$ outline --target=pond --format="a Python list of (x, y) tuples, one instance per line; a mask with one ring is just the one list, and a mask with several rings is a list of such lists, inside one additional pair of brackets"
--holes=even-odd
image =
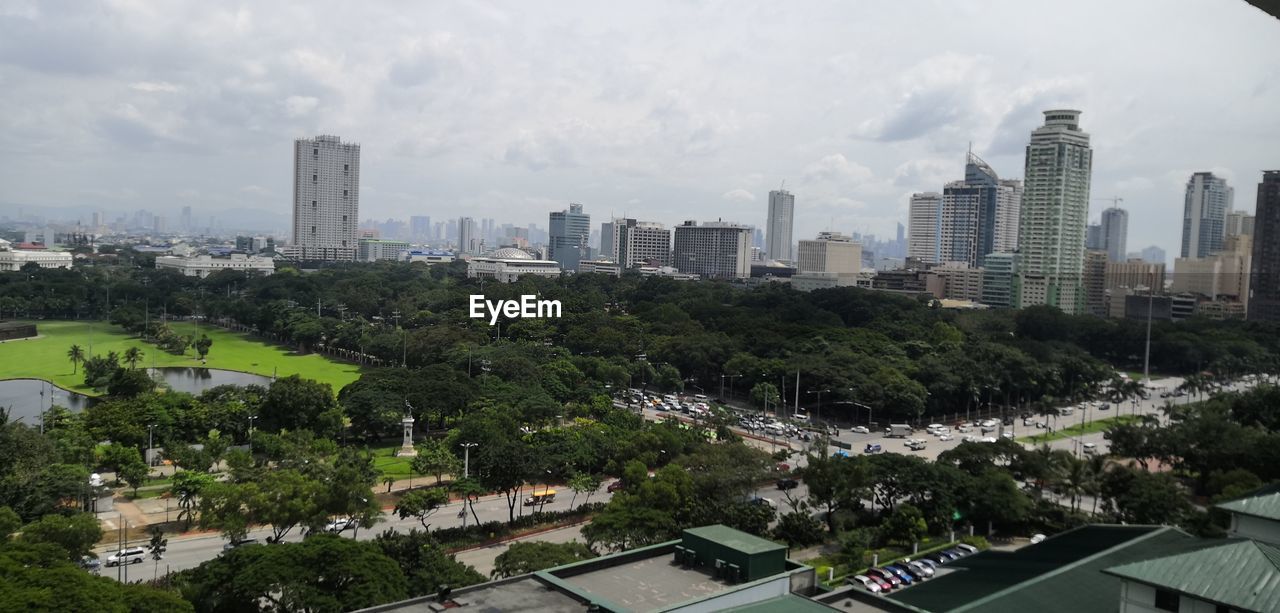
[[(10, 410), (10, 421), (24, 419), (24, 423), (38, 425), (40, 412), (54, 405), (65, 407), (77, 413), (94, 403), (96, 399), (55, 386), (45, 381), (33, 379), (12, 379), (0, 381), (0, 406)], [(246, 386), (252, 384), (267, 386), (272, 382), (270, 377), (234, 371), (194, 367), (163, 367), (148, 370), (153, 378), (170, 389), (197, 395), (210, 388), (222, 385)]]

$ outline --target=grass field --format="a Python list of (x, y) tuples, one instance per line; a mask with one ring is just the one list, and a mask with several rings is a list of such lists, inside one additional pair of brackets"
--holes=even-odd
[[(185, 355), (174, 355), (127, 333), (117, 326), (104, 322), (74, 321), (37, 321), (38, 338), (0, 342), (0, 379), (29, 378), (50, 381), (60, 387), (89, 395), (95, 395), (95, 391), (85, 386), (78, 367), (73, 375), (72, 363), (66, 357), (69, 346), (76, 344), (98, 356), (113, 350), (122, 355), (128, 347), (137, 346), (144, 352), (143, 366), (201, 366), (194, 350), (189, 348)], [(316, 354), (299, 355), (284, 347), (263, 343), (246, 335), (210, 326), (184, 322), (171, 324), (179, 334), (207, 335), (213, 342), (204, 367), (283, 377), (295, 374), (332, 385), (335, 395), (341, 388), (359, 377), (359, 366), (332, 360)]]
[(1076, 436), (1104, 431), (1114, 425), (1136, 421), (1141, 418), (1130, 415), (1125, 415), (1090, 421), (1082, 426), (1078, 424), (1053, 432), (1026, 437), (1019, 437), (1017, 441), (1023, 443), (1039, 444), (1062, 439), (1071, 438)]

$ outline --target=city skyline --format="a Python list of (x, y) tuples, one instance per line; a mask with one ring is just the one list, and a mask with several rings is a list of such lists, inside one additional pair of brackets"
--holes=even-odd
[[(483, 5), (454, 10), (415, 6), (405, 14), (373, 6), (356, 21), (340, 5), (311, 12), (305, 28), (276, 28), (294, 15), (287, 6), (231, 10), (193, 4), (164, 16), (141, 8), (104, 7), (121, 26), (95, 29), (93, 17), (39, 4), (13, 11), (0, 25), (0, 73), (8, 86), (4, 133), (15, 162), (0, 170), (5, 213), (91, 206), (107, 211), (150, 209), (176, 227), (182, 206), (191, 206), (198, 224), (218, 210), (219, 223), (232, 227), (237, 212), (273, 211), (279, 227), (288, 227), (287, 147), (294, 138), (333, 133), (364, 145), (363, 217), (497, 218), (523, 226), (573, 202), (585, 202), (600, 218), (641, 217), (675, 227), (693, 209), (701, 219), (722, 218), (763, 228), (768, 191), (784, 180), (797, 198), (795, 238), (832, 230), (890, 236), (906, 216), (909, 193), (939, 190), (970, 141), (1003, 177), (1020, 178), (1021, 139), (1043, 108), (1081, 108), (1099, 139), (1094, 193), (1124, 197), (1132, 219), (1131, 245), (1157, 245), (1176, 253), (1182, 181), (1193, 171), (1213, 171), (1240, 187), (1239, 202), (1253, 202), (1254, 176), (1276, 164), (1269, 157), (1280, 128), (1270, 114), (1276, 91), (1267, 58), (1280, 54), (1276, 23), (1245, 3), (1205, 6), (1189, 4), (1081, 5), (1076, 20), (1056, 26), (1065, 38), (1087, 34), (1106, 48), (1107, 74), (1087, 72), (1088, 57), (1061, 58), (1053, 46), (1034, 45), (1037, 6), (1028, 2), (991, 6), (979, 20), (968, 7), (944, 5), (924, 12), (909, 6), (854, 11), (840, 4), (817, 5), (802, 19), (766, 4), (650, 9), (582, 5), (537, 12), (517, 5)], [(1186, 69), (1214, 63), (1231, 66), (1234, 78), (1207, 98), (1180, 86)], [(1228, 44), (1193, 49), (1180, 42), (1206, 25), (1232, 34)], [(1138, 44), (1129, 35), (1158, 6), (1169, 24)], [(920, 44), (901, 52), (884, 33), (911, 22)], [(304, 32), (340, 24), (348, 33), (320, 48)], [(746, 95), (772, 79), (788, 83), (783, 99)], [(108, 53), (89, 55), (57, 44), (68, 36)], [(942, 37), (956, 21), (972, 22), (973, 37)], [(293, 33), (269, 42), (254, 34), (273, 29)], [(1223, 96), (1236, 101), (1229, 115), (1210, 102)], [(579, 39), (591, 54), (552, 43)], [(1168, 49), (1155, 64), (1145, 50), (1153, 45)], [(530, 65), (530, 71), (499, 71), (511, 64)]]

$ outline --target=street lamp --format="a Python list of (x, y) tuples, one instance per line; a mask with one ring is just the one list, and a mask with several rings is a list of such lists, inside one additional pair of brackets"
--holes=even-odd
[[(469, 452), (471, 448), (478, 446), (478, 443), (470, 442), (459, 445), (464, 449), (464, 475), (463, 479), (466, 480), (469, 476)], [(465, 528), (467, 524), (467, 518), (466, 511), (470, 499), (468, 494), (464, 493), (463, 508), (461, 512), (461, 516), (463, 520), (463, 527)]]
[(720, 397), (723, 401), (725, 399), (724, 390), (724, 379), (729, 377), (730, 381), (730, 393), (732, 396), (732, 390), (734, 381), (733, 379), (744, 375), (739, 374), (731, 375), (721, 374), (720, 377), (721, 384), (720, 385)]
[(153, 437), (153, 431), (156, 426), (155, 424), (148, 424), (148, 443), (147, 462), (149, 466), (154, 466)]
[(253, 424), (254, 420), (258, 419), (258, 416), (254, 415), (248, 417), (249, 426), (248, 433), (248, 443), (249, 453), (252, 454), (252, 438), (254, 429)]
[(806, 395), (817, 394), (818, 398), (817, 403), (815, 409), (815, 416), (814, 420), (816, 424), (816, 422), (820, 416), (821, 398), (823, 393), (829, 393), (832, 391), (828, 389), (824, 389), (820, 390), (811, 390), (806, 392)]

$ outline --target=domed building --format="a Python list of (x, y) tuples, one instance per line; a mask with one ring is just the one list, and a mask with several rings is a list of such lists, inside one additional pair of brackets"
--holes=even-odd
[(474, 257), (469, 260), (467, 273), (469, 278), (490, 278), (506, 283), (515, 282), (521, 275), (536, 275), (550, 277), (558, 277), (561, 273), (560, 265), (556, 261), (538, 259), (526, 251), (515, 247), (502, 247), (486, 255)]

